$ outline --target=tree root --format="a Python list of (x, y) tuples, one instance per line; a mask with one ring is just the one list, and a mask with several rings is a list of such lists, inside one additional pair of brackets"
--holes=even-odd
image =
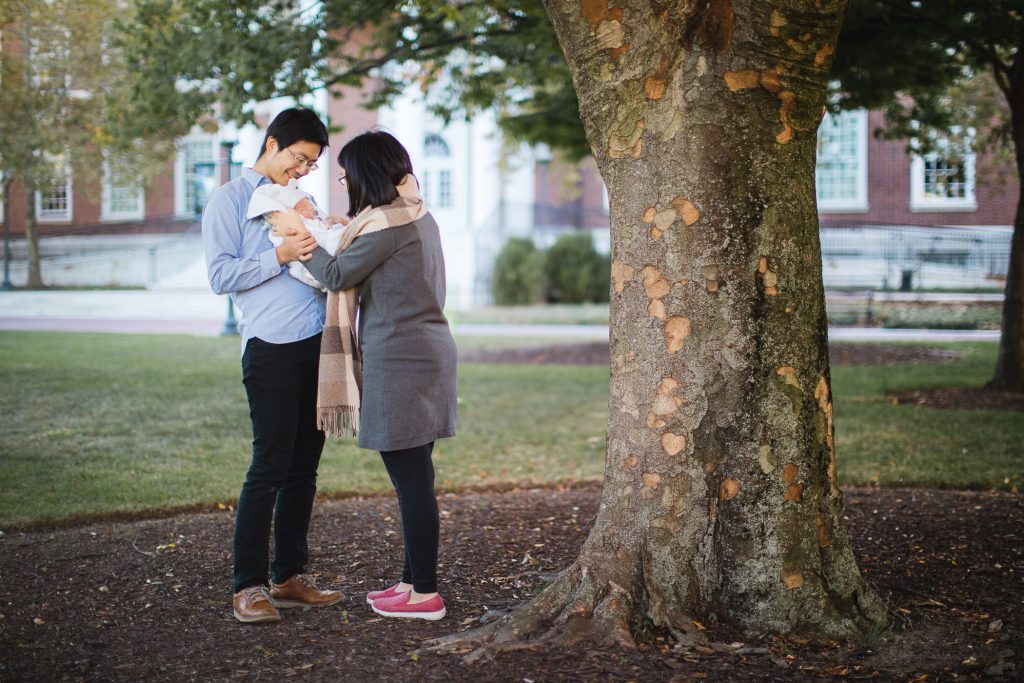
[(633, 590), (618, 584), (608, 577), (589, 571), (589, 564), (580, 559), (563, 571), (533, 600), (492, 622), (466, 632), (453, 634), (428, 641), (424, 651), (442, 654), (464, 654), (464, 663), (475, 663), (501, 652), (510, 652), (554, 644), (570, 646), (584, 641), (630, 648), (636, 646), (628, 625), (637, 599)]

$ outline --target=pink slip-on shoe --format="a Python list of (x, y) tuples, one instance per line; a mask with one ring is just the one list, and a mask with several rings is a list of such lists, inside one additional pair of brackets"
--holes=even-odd
[(366, 599), (368, 604), (372, 605), (375, 600), (390, 598), (400, 595), (406, 595), (408, 592), (400, 592), (396, 590), (400, 583), (396, 583), (396, 584), (381, 591), (372, 591), (366, 594)]
[(390, 598), (380, 599), (372, 602), (371, 606), (374, 612), (384, 617), (413, 618), (434, 621), (443, 618), (446, 613), (446, 606), (439, 594), (428, 600), (414, 604), (408, 604), (410, 593), (403, 593)]

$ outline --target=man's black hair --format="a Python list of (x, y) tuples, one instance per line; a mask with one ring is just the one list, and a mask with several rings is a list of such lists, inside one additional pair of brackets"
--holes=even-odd
[(273, 119), (267, 130), (258, 156), (262, 156), (266, 151), (267, 143), (270, 137), (276, 138), (279, 149), (284, 149), (298, 142), (307, 142), (318, 145), (321, 151), (329, 144), (328, 132), (322, 120), (313, 110), (298, 107), (284, 110)]

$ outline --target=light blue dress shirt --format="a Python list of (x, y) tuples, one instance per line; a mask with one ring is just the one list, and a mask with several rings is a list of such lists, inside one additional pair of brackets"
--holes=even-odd
[(209, 281), (215, 294), (229, 294), (240, 314), (238, 326), (243, 349), (250, 338), (255, 337), (270, 343), (279, 344), (302, 340), (322, 332), (325, 318), (325, 297), (323, 293), (288, 275), (286, 266), (278, 264), (276, 253), (261, 219), (246, 219), (245, 214), (250, 199), (257, 186), (272, 182), (251, 168), (245, 168), (240, 176), (217, 189), (207, 203), (202, 216), (202, 234)]

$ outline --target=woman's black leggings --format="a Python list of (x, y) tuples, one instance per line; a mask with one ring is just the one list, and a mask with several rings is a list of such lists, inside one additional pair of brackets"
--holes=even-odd
[(434, 469), (432, 461), (433, 442), (424, 445), (396, 451), (381, 451), (381, 455), (397, 493), (402, 522), (405, 551), (405, 557), (402, 582), (411, 583), (416, 593), (432, 593), (437, 591), (437, 560), (439, 540), (439, 514), (434, 487)]

